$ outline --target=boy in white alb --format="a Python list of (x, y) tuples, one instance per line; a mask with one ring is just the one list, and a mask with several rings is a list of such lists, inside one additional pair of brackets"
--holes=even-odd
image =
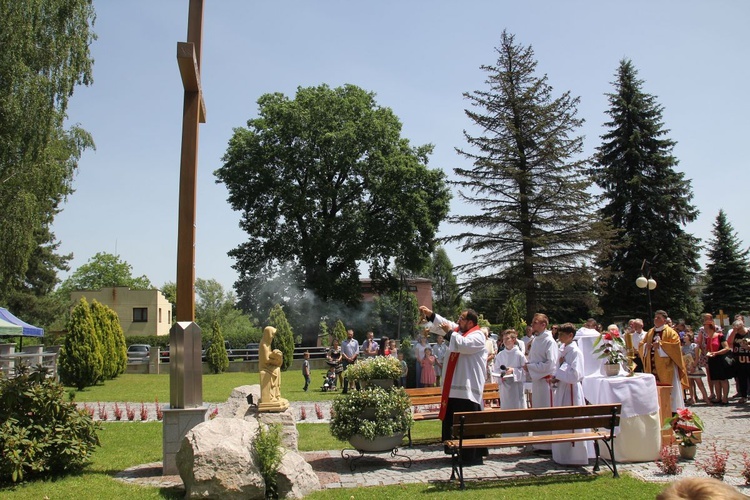
[[(524, 383), (526, 379), (525, 373), (523, 367), (526, 362), (526, 358), (516, 343), (517, 334), (514, 329), (509, 329), (502, 332), (502, 341), (505, 349), (499, 352), (495, 358), (494, 371), (493, 375), (497, 378), (499, 388), (501, 409), (522, 409), (526, 408), (526, 401), (524, 395)], [(504, 377), (501, 371), (504, 366), (505, 372)]]
[[(558, 328), (558, 338), (562, 345), (560, 353), (559, 363), (552, 380), (557, 386), (554, 398), (554, 406), (584, 406), (585, 402), (582, 386), (582, 381), (584, 377), (584, 360), (582, 352), (573, 340), (576, 332), (574, 326), (570, 323), (565, 323)], [(574, 443), (558, 443), (552, 444), (552, 458), (556, 463), (568, 465), (588, 465), (588, 457), (593, 454), (593, 444), (589, 442), (576, 442)], [(576, 430), (577, 433), (589, 431), (585, 430)]]

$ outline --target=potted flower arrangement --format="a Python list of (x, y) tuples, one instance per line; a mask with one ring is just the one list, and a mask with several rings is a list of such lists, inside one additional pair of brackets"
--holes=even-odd
[(604, 333), (593, 342), (594, 352), (599, 354), (598, 359), (605, 359), (605, 372), (610, 376), (616, 375), (620, 372), (620, 364), (628, 359), (625, 353), (625, 344), (622, 335), (617, 331), (609, 331)]
[[(349, 380), (368, 383), (386, 388), (393, 386), (393, 381), (399, 378), (401, 373), (401, 369), (399, 359), (388, 356), (375, 356), (348, 366), (344, 373), (344, 378)], [(381, 383), (372, 383), (375, 381), (384, 381)]]
[(704, 429), (704, 424), (698, 415), (686, 408), (681, 408), (672, 416), (664, 420), (663, 430), (668, 430), (671, 428), (679, 445), (680, 454), (683, 458), (690, 459), (694, 458), (696, 450), (696, 443), (701, 441), (696, 434)]
[(405, 433), (410, 429), (413, 422), (410, 399), (402, 387), (388, 390), (378, 387), (374, 387), (363, 391), (351, 391), (345, 395), (341, 395), (334, 400), (331, 417), (330, 432), (337, 439), (350, 442), (354, 448), (363, 451), (388, 451), (399, 447)]

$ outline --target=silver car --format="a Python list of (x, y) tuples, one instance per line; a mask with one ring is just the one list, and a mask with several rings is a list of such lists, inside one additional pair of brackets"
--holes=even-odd
[(150, 354), (150, 350), (151, 346), (147, 344), (133, 344), (128, 347), (127, 352), (128, 362), (148, 362)]

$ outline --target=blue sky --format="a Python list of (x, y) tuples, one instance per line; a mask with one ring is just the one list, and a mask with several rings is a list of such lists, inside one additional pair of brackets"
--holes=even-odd
[[(196, 276), (217, 279), (229, 290), (237, 277), (227, 252), (243, 241), (238, 215), (228, 207), (226, 188), (215, 183), (214, 170), (219, 167), (233, 130), (257, 115), (256, 101), (263, 93), (280, 92), (292, 97), (298, 86), (354, 84), (376, 93), (377, 104), (392, 108), (403, 124), (402, 134), (414, 144), (435, 144), (430, 166), (452, 175), (453, 167), (468, 165), (453, 149), (464, 146), (462, 130), (469, 127), (462, 93), (485, 88), (482, 64), (494, 64), (502, 30), (507, 29), (520, 44), (533, 45), (540, 75), (546, 73), (557, 97), (566, 90), (581, 98), (578, 115), (587, 121), (581, 129), (587, 156), (599, 146), (615, 72), (621, 58), (631, 58), (647, 91), (664, 107), (664, 124), (677, 144), (674, 153), (692, 186), (700, 217), (686, 229), (707, 243), (717, 213), (722, 207), (746, 247), (750, 240), (750, 218), (746, 218), (749, 171), (743, 167), (750, 106), (747, 98), (750, 2), (739, 1), (505, 1), (390, 1), (286, 1), (205, 0), (202, 78), (208, 120), (200, 128)], [(97, 41), (93, 43), (94, 85), (77, 89), (68, 112), (70, 123), (78, 123), (93, 134), (98, 150), (85, 153), (74, 183), (75, 191), (52, 226), (64, 253), (74, 253), (73, 270), (101, 251), (116, 253), (132, 265), (134, 275), (147, 275), (156, 287), (176, 278), (177, 203), (182, 104), (182, 86), (176, 60), (176, 43), (186, 40), (188, 0), (95, 0)], [(445, 246), (454, 265), (469, 261), (473, 256)], [(454, 196), (451, 212), (467, 211)], [(455, 229), (443, 224), (440, 235), (452, 234)]]

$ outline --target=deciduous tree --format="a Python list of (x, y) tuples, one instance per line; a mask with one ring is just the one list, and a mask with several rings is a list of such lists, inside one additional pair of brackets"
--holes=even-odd
[[(72, 179), (82, 152), (94, 146), (91, 136), (78, 126), (63, 127), (69, 100), (76, 85), (90, 85), (93, 61), (88, 50), (95, 36), (92, 30), (95, 16), (91, 0), (0, 0), (0, 150), (0, 235), (0, 300), (4, 302), (12, 291), (23, 289), (32, 254), (39, 244), (50, 244), (54, 254), (54, 236), (48, 231), (61, 202), (72, 192)], [(42, 261), (49, 272), (57, 272), (54, 263)]]
[(96, 290), (109, 287), (128, 287), (132, 289), (150, 289), (154, 287), (145, 275), (133, 278), (131, 265), (116, 255), (100, 251), (72, 273), (72, 275), (61, 284), (61, 290), (68, 292), (78, 290)]
[[(296, 286), (301, 291), (312, 290), (322, 302), (336, 300), (348, 305), (357, 304), (361, 299), (358, 261), (367, 262), (373, 280), (388, 279), (391, 260), (396, 257), (406, 268), (421, 268), (432, 249), (438, 225), (446, 216), (450, 197), (442, 171), (426, 168), (432, 145), (412, 147), (401, 135), (401, 123), (391, 109), (379, 106), (373, 94), (353, 85), (334, 88), (322, 85), (317, 87), (299, 88), (293, 100), (280, 93), (262, 95), (258, 102), (258, 117), (248, 121), (247, 128), (235, 128), (221, 167), (214, 174), (228, 188), (231, 207), (241, 213), (241, 225), (249, 239), (230, 252), (240, 276), (237, 292), (244, 304), (246, 295), (277, 276), (278, 271), (285, 268), (300, 278)], [(320, 318), (310, 323), (314, 335)]]

